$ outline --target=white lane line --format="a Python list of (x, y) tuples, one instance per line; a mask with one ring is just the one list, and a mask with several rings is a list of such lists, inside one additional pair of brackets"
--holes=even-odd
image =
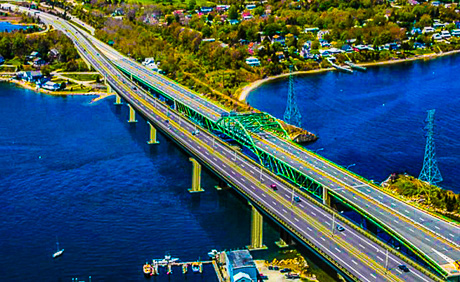
[(410, 228), (409, 228), (409, 230), (414, 233), (416, 232), (412, 229)]
[(310, 232), (313, 231), (310, 227), (307, 226), (307, 228)]
[(449, 233), (449, 236), (454, 237), (455, 237), (453, 234)]
[(383, 262), (384, 260), (384, 259), (378, 256), (376, 257)]
[(374, 274), (370, 273), (370, 275), (376, 279), (377, 278)]
[(352, 259), (351, 261), (356, 265), (358, 265), (358, 263)]
[(278, 204), (274, 201), (271, 202), (275, 205), (276, 205)]
[(441, 229), (437, 226), (434, 227), (439, 230)]
[(335, 251), (336, 250), (340, 253), (341, 253), (341, 249), (340, 251), (339, 249), (335, 247)]
[(283, 211), (283, 212), (288, 213), (284, 208)]
[(311, 213), (313, 216), (317, 216), (316, 213), (312, 212)]
[(266, 196), (263, 192), (261, 195), (266, 198)]
[(365, 248), (362, 244), (358, 244), (361, 248), (365, 249)]
[(322, 237), (319, 238), (322, 239), (323, 241), (327, 241)]
[(296, 218), (293, 219), (296, 220), (298, 222), (300, 221)]

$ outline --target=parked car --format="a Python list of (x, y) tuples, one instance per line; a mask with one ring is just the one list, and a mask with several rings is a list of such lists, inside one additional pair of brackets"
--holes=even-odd
[(280, 272), (283, 273), (287, 273), (291, 271), (291, 269), (289, 268), (283, 268), (285, 269), (281, 269)]
[(406, 265), (402, 265), (404, 264), (400, 265), (397, 267), (401, 270), (405, 272), (409, 272), (409, 270)]
[(271, 184), (270, 187), (271, 188), (276, 191), (277, 189), (278, 191), (277, 186), (276, 184), (275, 184)]
[(296, 273), (288, 273), (287, 275), (286, 273), (286, 278), (289, 279), (299, 279), (300, 277), (300, 275)]

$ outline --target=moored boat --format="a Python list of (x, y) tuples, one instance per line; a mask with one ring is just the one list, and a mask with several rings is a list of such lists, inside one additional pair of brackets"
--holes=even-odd
[(146, 262), (143, 267), (143, 272), (146, 277), (150, 277), (152, 274), (152, 266), (147, 262)]

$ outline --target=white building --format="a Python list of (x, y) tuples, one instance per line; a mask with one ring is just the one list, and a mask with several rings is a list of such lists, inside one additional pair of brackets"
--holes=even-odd
[(260, 66), (260, 62), (258, 58), (254, 57), (249, 57), (246, 59), (246, 63), (251, 66)]
[(47, 81), (43, 86), (42, 84), (42, 88), (52, 91), (56, 91), (60, 89), (60, 84), (49, 81)]

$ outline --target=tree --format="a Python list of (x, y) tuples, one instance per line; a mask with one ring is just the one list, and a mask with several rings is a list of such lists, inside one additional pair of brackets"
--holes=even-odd
[(196, 4), (196, 0), (189, 0), (188, 6), (188, 10), (194, 10), (196, 6), (197, 2)]
[(232, 5), (229, 9), (228, 11), (228, 15), (229, 19), (238, 19), (238, 10), (236, 6)]

